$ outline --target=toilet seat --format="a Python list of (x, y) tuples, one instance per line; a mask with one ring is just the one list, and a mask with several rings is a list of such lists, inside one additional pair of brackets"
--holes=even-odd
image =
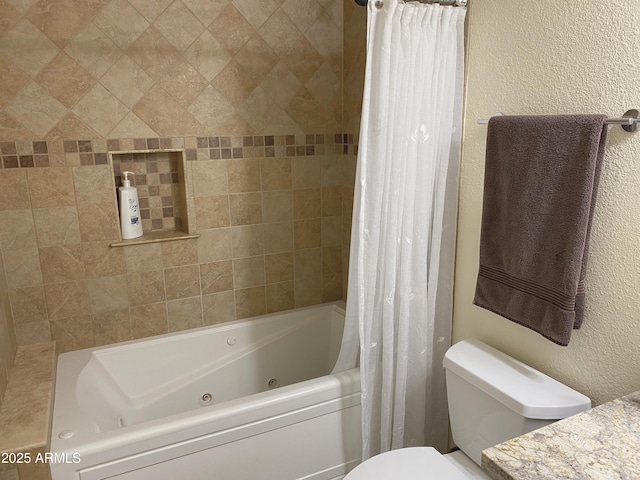
[(437, 480), (469, 480), (466, 476), (458, 470), (437, 451), (432, 447), (414, 447), (394, 450), (375, 456), (362, 463), (345, 476), (344, 480), (426, 480), (430, 479)]

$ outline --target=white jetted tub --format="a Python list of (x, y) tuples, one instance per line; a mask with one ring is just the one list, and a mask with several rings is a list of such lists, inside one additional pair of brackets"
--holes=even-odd
[(58, 360), (51, 445), (55, 461), (50, 464), (53, 480), (143, 479), (236, 480), (339, 479), (360, 462), (361, 445), (359, 372), (357, 368), (334, 374), (330, 373), (339, 352), (344, 320), (344, 303), (336, 302), (111, 346), (61, 354)]

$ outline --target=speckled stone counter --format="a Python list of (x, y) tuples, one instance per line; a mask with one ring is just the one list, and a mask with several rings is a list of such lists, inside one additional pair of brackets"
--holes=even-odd
[(640, 479), (640, 391), (634, 393), (532, 432), (483, 451), (482, 458), (482, 468), (495, 480), (532, 480), (555, 479), (606, 480), (627, 480)]

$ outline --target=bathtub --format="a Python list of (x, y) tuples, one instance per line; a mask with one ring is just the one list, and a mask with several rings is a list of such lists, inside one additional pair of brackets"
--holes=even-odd
[(344, 303), (335, 302), (230, 323), (114, 345), (61, 354), (58, 359), (49, 465), (53, 480), (143, 479), (236, 480), (339, 479), (359, 463), (361, 451), (360, 422), (360, 382), (357, 368), (330, 375), (339, 351), (344, 320)]

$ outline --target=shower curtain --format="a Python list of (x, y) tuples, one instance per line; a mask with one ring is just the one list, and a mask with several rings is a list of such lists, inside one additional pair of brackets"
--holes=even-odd
[(368, 3), (367, 61), (354, 204), (345, 330), (336, 372), (354, 364), (359, 351), (362, 388), (363, 460), (383, 451), (410, 446), (431, 445), (444, 452), (447, 446), (448, 424), (442, 357), (450, 343), (455, 230), (462, 116), (464, 8), (387, 0)]

